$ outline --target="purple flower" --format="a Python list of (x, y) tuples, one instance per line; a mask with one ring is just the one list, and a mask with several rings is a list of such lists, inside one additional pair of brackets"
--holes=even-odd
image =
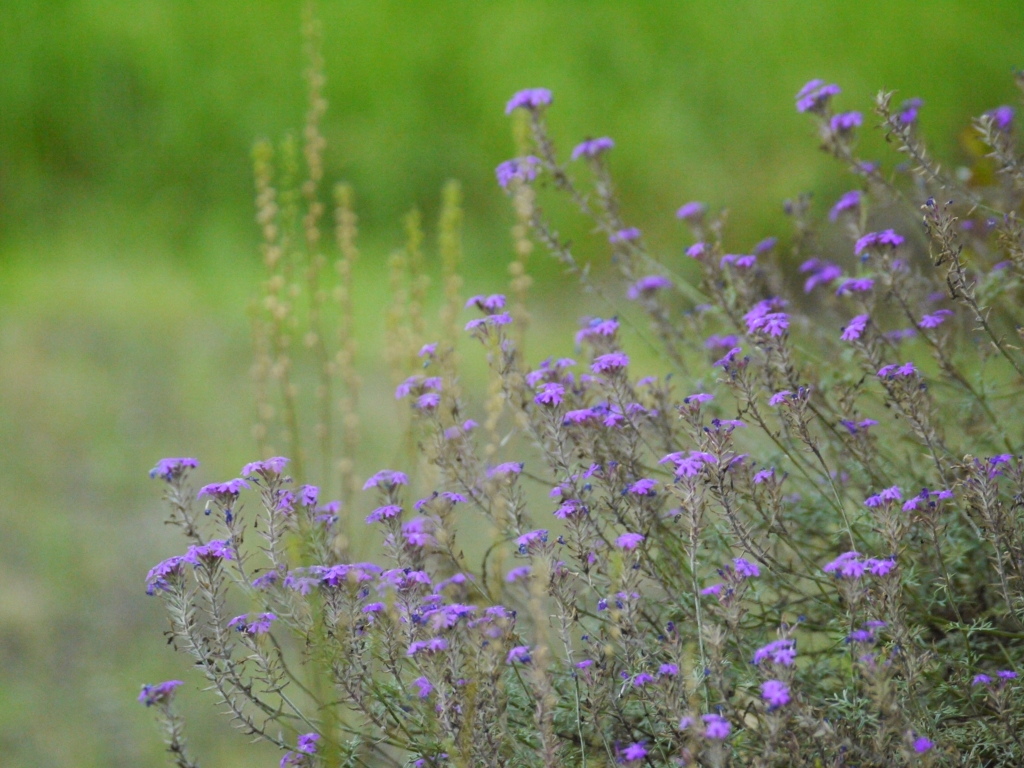
[(705, 726), (705, 737), (709, 739), (718, 740), (722, 740), (727, 739), (731, 731), (731, 725), (728, 720), (717, 714), (707, 714), (702, 716)]
[(834, 560), (823, 566), (823, 570), (827, 573), (835, 573), (838, 577), (855, 580), (861, 578), (867, 569), (867, 565), (860, 559), (860, 553), (852, 550), (842, 554)]
[(148, 707), (153, 705), (169, 702), (173, 695), (176, 688), (183, 685), (183, 681), (177, 680), (171, 680), (160, 683), (151, 685), (143, 685), (137, 700)]
[(899, 108), (896, 116), (899, 121), (906, 125), (913, 124), (917, 119), (919, 110), (924, 104), (922, 99), (916, 97), (904, 101)]
[(821, 112), (832, 97), (840, 93), (841, 89), (837, 85), (827, 84), (821, 79), (812, 79), (798, 93), (796, 97), (796, 108), (798, 112)]
[(778, 244), (778, 238), (774, 237), (768, 237), (758, 242), (753, 248), (754, 254), (759, 255), (771, 250)]
[(769, 406), (778, 406), (784, 404), (788, 398), (792, 396), (792, 392), (789, 390), (783, 390), (772, 395), (768, 401)]
[(634, 550), (646, 538), (641, 534), (632, 532), (628, 532), (619, 536), (616, 540), (616, 546), (624, 550)]
[(1018, 675), (1017, 676), (1017, 672), (1010, 670), (1000, 670), (996, 673), (998, 678), (1005, 680), (1016, 679)]
[(852, 190), (842, 195), (829, 212), (829, 219), (834, 222), (838, 220), (839, 216), (843, 213), (857, 209), (861, 205), (862, 197), (862, 193), (858, 190)]
[(744, 558), (734, 558), (734, 564), (736, 573), (743, 578), (754, 578), (760, 576), (760, 571), (758, 566)]
[(835, 295), (839, 296), (848, 295), (854, 292), (865, 292), (871, 290), (874, 285), (874, 280), (870, 278), (852, 278), (844, 281), (837, 289)]
[(861, 113), (856, 111), (835, 114), (830, 121), (830, 126), (832, 131), (838, 133), (845, 133), (853, 130), (853, 129), (862, 125), (863, 119)]
[(811, 259), (803, 263), (800, 268), (800, 272), (812, 272), (806, 280), (804, 284), (804, 292), (809, 293), (820, 285), (827, 285), (842, 276), (842, 271), (840, 267), (834, 264), (827, 262), (823, 262), (817, 259)]
[(488, 478), (502, 476), (517, 475), (522, 472), (523, 467), (523, 463), (519, 462), (505, 462), (488, 469), (486, 474)]
[(377, 508), (370, 513), (365, 519), (366, 524), (372, 524), (382, 520), (394, 518), (400, 515), (402, 511), (402, 506), (395, 504), (389, 504)]
[(669, 677), (673, 677), (679, 674), (679, 668), (676, 664), (670, 663), (664, 663), (659, 668), (659, 675)]
[(266, 460), (254, 462), (245, 465), (242, 469), (240, 473), (242, 477), (250, 477), (257, 474), (265, 476), (275, 475), (279, 475), (283, 473), (285, 467), (288, 463), (290, 459), (283, 457), (274, 457)]
[(240, 477), (226, 482), (209, 484), (201, 488), (196, 497), (209, 496), (219, 503), (227, 503), (236, 499), (243, 488), (249, 488), (248, 483)]
[(512, 322), (511, 316), (507, 313), (501, 313), (485, 316), (487, 317), (473, 319), (466, 324), (464, 330), (472, 332), (483, 327), (485, 333), (491, 326), (498, 326), (507, 325)]
[(621, 753), (621, 757), (624, 762), (629, 763), (644, 760), (648, 754), (643, 742), (639, 742), (628, 745)]
[(629, 365), (629, 357), (625, 354), (621, 352), (613, 352), (598, 356), (594, 360), (591, 366), (592, 371), (599, 373), (619, 371)]
[(203, 545), (191, 545), (183, 557), (184, 561), (197, 566), (200, 562), (211, 564), (221, 560), (234, 560), (234, 554), (228, 542), (223, 540), (212, 540)]
[(994, 127), (1003, 132), (1009, 132), (1012, 126), (1012, 122), (1014, 117), (1014, 111), (1012, 107), (1004, 105), (987, 112), (986, 115), (990, 116)]
[(760, 470), (753, 476), (752, 481), (755, 484), (760, 484), (765, 482), (774, 477), (775, 473), (773, 467), (768, 469)]
[(933, 313), (923, 315), (918, 324), (920, 328), (934, 328), (942, 324), (946, 318), (954, 314), (951, 310), (945, 309), (940, 309)]
[(299, 735), (297, 741), (297, 751), (304, 754), (315, 754), (317, 749), (316, 745), (321, 737), (318, 733), (312, 732)]
[(697, 393), (684, 397), (683, 400), (684, 404), (702, 404), (714, 400), (714, 395), (706, 393)]
[(975, 675), (972, 680), (972, 686), (984, 685), (988, 685), (992, 683), (992, 679), (988, 674), (980, 673), (982, 674)]
[(705, 596), (718, 595), (724, 588), (725, 584), (717, 584), (711, 585), (705, 588), (701, 589), (700, 594)]
[(713, 367), (719, 367), (728, 368), (742, 352), (742, 347), (734, 347), (720, 359), (713, 363)]
[(772, 709), (786, 705), (791, 700), (789, 688), (785, 682), (777, 680), (767, 680), (761, 684), (761, 688), (762, 696)]
[(535, 179), (541, 162), (539, 158), (531, 155), (523, 157), (510, 159), (498, 165), (495, 170), (497, 181), (502, 188), (507, 188), (513, 181), (528, 182)]
[(506, 297), (501, 294), (481, 295), (472, 296), (465, 304), (465, 308), (475, 307), (490, 314), (498, 311), (504, 308), (506, 304)]
[(176, 478), (181, 477), (185, 473), (187, 469), (199, 467), (199, 462), (193, 458), (165, 458), (158, 461), (156, 465), (149, 473), (150, 478), (159, 478), (169, 482)]
[(381, 470), (371, 477), (364, 483), (363, 490), (367, 490), (374, 487), (379, 487), (387, 489), (403, 485), (408, 485), (409, 481), (408, 476), (401, 472), (390, 470)]
[(859, 256), (866, 250), (870, 248), (879, 248), (883, 246), (888, 246), (894, 249), (903, 244), (904, 238), (892, 229), (889, 229), (877, 232), (871, 232), (864, 235), (856, 241), (854, 250), (855, 255)]
[(917, 374), (917, 370), (912, 362), (908, 362), (901, 365), (893, 364), (883, 366), (877, 373), (878, 378), (883, 379), (889, 379), (897, 377), (908, 377)]
[(783, 335), (789, 326), (789, 321), (787, 313), (783, 312), (770, 312), (748, 320), (748, 331), (751, 333), (760, 332), (772, 337), (778, 337)]
[(546, 383), (542, 385), (540, 392), (536, 395), (534, 399), (537, 404), (546, 405), (558, 405), (562, 403), (565, 390), (563, 385), (556, 383)]
[(524, 552), (537, 545), (548, 542), (548, 532), (545, 528), (532, 531), (528, 532), (520, 536), (516, 540), (516, 544), (518, 545), (520, 552)]
[(429, 392), (421, 395), (417, 398), (414, 404), (414, 407), (419, 410), (432, 410), (440, 404), (441, 400), (441, 396), (435, 392)]
[(859, 339), (863, 333), (870, 318), (866, 313), (852, 318), (844, 328), (840, 338), (844, 341), (851, 341)]
[(531, 566), (520, 566), (510, 570), (505, 578), (506, 582), (511, 583), (522, 580), (528, 577), (531, 571)]
[(721, 257), (720, 266), (724, 268), (727, 265), (731, 265), (741, 269), (751, 268), (755, 265), (757, 257), (752, 254), (747, 255), (731, 254), (726, 254)]
[(641, 231), (637, 228), (632, 227), (619, 230), (613, 233), (609, 236), (608, 241), (611, 243), (629, 242), (637, 240), (641, 237)]
[(572, 161), (581, 157), (594, 158), (614, 147), (614, 141), (610, 138), (604, 137), (584, 141), (575, 147), (571, 154)]
[(653, 495), (654, 488), (657, 484), (656, 480), (648, 478), (642, 478), (632, 484), (627, 488), (627, 492), (637, 495), (646, 496)]
[(633, 676), (632, 685), (635, 687), (642, 687), (647, 684), (654, 682), (655, 678), (648, 673), (643, 672)]
[(412, 657), (422, 652), (433, 653), (447, 650), (448, 646), (447, 640), (443, 638), (431, 638), (430, 640), (424, 641), (416, 641), (410, 644), (407, 650), (407, 656)]
[(147, 594), (152, 596), (158, 590), (165, 590), (170, 589), (166, 579), (170, 576), (180, 574), (185, 560), (183, 556), (178, 555), (167, 559), (159, 563), (149, 571), (146, 578)]
[(412, 681), (412, 683), (417, 689), (417, 696), (422, 699), (428, 698), (434, 689), (434, 687), (426, 677), (421, 676)]
[(875, 559), (873, 558), (866, 561), (867, 570), (874, 576), (884, 576), (888, 574), (896, 568), (896, 561), (893, 559)]
[(771, 642), (756, 651), (753, 658), (753, 662), (756, 666), (769, 659), (774, 664), (785, 666), (790, 666), (794, 663), (796, 654), (795, 641), (791, 638), (784, 638)]
[(688, 257), (696, 259), (701, 257), (706, 253), (707, 245), (702, 242), (697, 242), (686, 249), (685, 253)]
[(676, 213), (676, 217), (682, 220), (693, 222), (697, 222), (701, 220), (706, 211), (706, 206), (702, 202), (692, 201), (685, 204), (678, 209)]
[(614, 318), (608, 319), (592, 318), (586, 323), (588, 324), (577, 333), (575, 339), (577, 344), (593, 336), (598, 336), (611, 337), (615, 335), (619, 326), (618, 320)]
[(658, 275), (653, 275), (642, 278), (628, 288), (627, 294), (627, 298), (631, 300), (636, 300), (642, 297), (649, 296), (661, 289), (671, 288), (674, 284), (665, 277)]
[(913, 743), (913, 747), (916, 753), (922, 754), (931, 750), (934, 746), (934, 742), (925, 737), (918, 737)]
[(245, 628), (248, 633), (257, 635), (261, 634), (265, 634), (269, 632), (272, 624), (278, 617), (272, 613), (262, 613), (252, 622)]
[(427, 356), (432, 357), (436, 352), (438, 344), (436, 343), (428, 343), (423, 345), (418, 352), (416, 356), (421, 358)]
[(516, 662), (523, 663), (529, 663), (531, 660), (530, 650), (529, 646), (514, 646), (508, 653), (506, 659), (506, 664), (512, 664)]
[(552, 93), (549, 89), (543, 88), (531, 88), (518, 91), (507, 103), (505, 113), (510, 114), (516, 109), (521, 108), (525, 108), (532, 111), (551, 104), (553, 99)]

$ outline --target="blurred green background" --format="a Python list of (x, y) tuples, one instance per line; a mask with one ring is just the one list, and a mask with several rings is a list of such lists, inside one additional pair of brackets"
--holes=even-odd
[[(278, 138), (303, 124), (304, 98), (299, 2), (164, 0), (5, 0), (0, 6), (0, 473), (0, 766), (158, 766), (164, 761), (150, 714), (133, 701), (141, 683), (182, 676), (192, 736), (205, 766), (277, 765), (277, 755), (252, 747), (214, 717), (185, 661), (163, 644), (161, 607), (142, 592), (149, 565), (177, 551), (181, 543), (161, 525), (160, 488), (145, 473), (160, 456), (197, 455), (205, 482), (233, 477), (253, 455), (247, 307), (260, 278), (249, 156), (256, 137)], [(811, 189), (822, 211), (851, 183), (818, 152), (811, 122), (793, 111), (793, 95), (812, 76), (841, 83), (840, 109), (866, 109), (882, 87), (926, 99), (922, 131), (946, 165), (964, 161), (958, 136), (973, 114), (1017, 99), (1011, 74), (1023, 61), (1024, 4), (1017, 0), (819, 2), (553, 1), (488, 2), (453, 0), (324, 2), (320, 5), (328, 76), (327, 179), (352, 181), (357, 191), (363, 254), (358, 271), (363, 370), (371, 385), (382, 382), (382, 364), (375, 357), (384, 259), (402, 240), (400, 216), (415, 205), (433, 222), (443, 180), (461, 179), (466, 197), (467, 290), (503, 288), (512, 216), (494, 181), (493, 166), (515, 153), (503, 104), (520, 87), (547, 86), (556, 94), (549, 125), (564, 151), (586, 136), (610, 135), (618, 142), (611, 161), (622, 192), (626, 219), (644, 230), (653, 249), (673, 258), (687, 241), (672, 212), (691, 198), (730, 208), (737, 249), (784, 230), (780, 201)], [(541, 337), (574, 322), (583, 305), (566, 305), (558, 273), (537, 256), (538, 294), (552, 297), (536, 328)], [(601, 242), (569, 219), (564, 230), (578, 235), (580, 252), (601, 264)], [(868, 129), (866, 147), (881, 152), (881, 137)]]

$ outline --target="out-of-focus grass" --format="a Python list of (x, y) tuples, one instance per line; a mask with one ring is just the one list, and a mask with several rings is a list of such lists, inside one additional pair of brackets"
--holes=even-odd
[[(252, 455), (247, 306), (258, 285), (248, 157), (253, 138), (299, 127), (303, 108), (298, 3), (69, 0), (60, 4), (12, 0), (0, 4), (0, 446), (0, 752), (5, 766), (133, 766), (162, 764), (157, 734), (133, 697), (140, 683), (177, 676), (188, 680), (185, 701), (197, 710), (190, 729), (209, 765), (274, 764), (272, 754), (248, 751), (214, 718), (184, 660), (162, 645), (160, 605), (142, 594), (147, 567), (181, 548), (175, 533), (160, 527), (159, 487), (144, 472), (162, 455), (197, 455), (206, 481), (231, 478)], [(493, 166), (513, 153), (503, 102), (519, 87), (546, 85), (556, 92), (550, 122), (564, 149), (587, 135), (612, 135), (618, 143), (612, 157), (629, 221), (643, 227), (655, 248), (677, 253), (682, 242), (672, 211), (691, 197), (733, 208), (737, 249), (780, 229), (779, 200), (813, 187), (823, 208), (848, 183), (815, 153), (810, 124), (793, 113), (793, 93), (811, 76), (827, 77), (844, 85), (843, 108), (867, 108), (873, 91), (882, 86), (925, 97), (924, 131), (947, 161), (958, 161), (956, 131), (969, 116), (1013, 98), (1010, 67), (1018, 63), (1024, 6), (1014, 0), (976, 4), (867, 1), (847, 4), (670, 2), (370, 3), (353, 1), (322, 3), (329, 88), (327, 177), (354, 181), (364, 231), (357, 324), (368, 383), (364, 420), (372, 429), (363, 466), (392, 461), (397, 437), (380, 428), (392, 420), (378, 349), (386, 254), (401, 243), (397, 218), (416, 203), (433, 219), (442, 179), (458, 176), (466, 187), (468, 290), (501, 288), (511, 217), (493, 182)], [(530, 356), (569, 351), (561, 334), (580, 312), (548, 265)], [(585, 255), (598, 253), (602, 243), (577, 222), (565, 225)], [(876, 151), (882, 139), (868, 130), (866, 141)]]

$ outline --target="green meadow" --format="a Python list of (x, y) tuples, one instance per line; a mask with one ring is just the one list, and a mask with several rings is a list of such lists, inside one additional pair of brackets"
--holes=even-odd
[[(262, 279), (250, 157), (254, 140), (300, 133), (306, 109), (299, 1), (7, 0), (0, 5), (0, 570), (0, 765), (9, 768), (163, 766), (160, 735), (136, 697), (141, 683), (180, 677), (192, 744), (208, 766), (276, 765), (280, 755), (247, 745), (201, 694), (201, 679), (164, 643), (162, 607), (143, 592), (146, 570), (184, 545), (162, 522), (159, 484), (146, 473), (163, 456), (197, 456), (203, 482), (230, 479), (255, 455), (249, 309)], [(355, 300), (366, 443), (356, 465), (368, 475), (394, 455), (396, 413), (381, 350), (381, 307), (388, 302), (386, 258), (404, 243), (402, 216), (418, 207), (428, 225), (428, 269), (437, 277), (435, 227), (443, 183), (457, 178), (465, 193), (464, 294), (505, 291), (514, 216), (494, 177), (494, 166), (517, 153), (504, 103), (519, 88), (544, 86), (556, 95), (548, 121), (564, 155), (583, 138), (608, 135), (617, 141), (610, 162), (624, 201), (624, 216), (670, 264), (690, 241), (673, 212), (690, 199), (731, 210), (728, 244), (741, 254), (767, 235), (790, 237), (781, 202), (809, 191), (820, 215), (854, 182), (817, 149), (812, 122), (794, 112), (794, 93), (815, 76), (843, 86), (836, 107), (866, 112), (881, 87), (924, 99), (921, 131), (945, 166), (973, 163), (970, 118), (1001, 104), (1019, 104), (1012, 72), (1024, 64), (1024, 5), (1018, 1), (863, 0), (859, 3), (665, 0), (512, 2), (320, 0), (327, 77), (326, 180), (352, 183), (361, 227)], [(530, 355), (571, 352), (570, 330), (584, 312), (613, 312), (597, 300), (566, 300), (571, 281), (538, 249), (532, 258), (534, 317)], [(607, 268), (607, 245), (561, 203), (550, 212), (600, 278)], [(896, 164), (879, 131), (865, 128), (862, 154)]]

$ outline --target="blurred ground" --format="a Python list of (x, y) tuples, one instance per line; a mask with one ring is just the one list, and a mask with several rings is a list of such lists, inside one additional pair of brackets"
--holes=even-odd
[[(184, 697), (203, 716), (208, 711), (184, 662), (163, 645), (160, 607), (141, 590), (146, 568), (180, 546), (160, 524), (159, 489), (145, 474), (160, 456), (197, 455), (206, 481), (232, 478), (252, 455), (247, 307), (259, 281), (249, 162), (252, 141), (301, 127), (304, 100), (298, 2), (70, 0), (54, 3), (7, 0), (0, 7), (0, 439), (5, 450), (0, 472), (0, 760), (4, 766), (161, 766), (159, 737), (134, 697), (141, 683), (182, 676), (189, 682)], [(737, 250), (783, 229), (780, 200), (813, 189), (821, 211), (850, 183), (816, 151), (811, 123), (793, 111), (793, 95), (806, 80), (819, 76), (842, 84), (841, 108), (866, 110), (879, 87), (926, 99), (922, 129), (946, 164), (961, 162), (959, 132), (973, 114), (1016, 99), (1011, 68), (1024, 65), (1019, 46), (1024, 6), (1015, 0), (988, 3), (873, 0), (859, 3), (561, 2), (430, 2), (322, 2), (328, 77), (328, 178), (354, 182), (363, 232), (359, 329), (367, 380), (380, 382), (376, 350), (385, 256), (402, 242), (399, 217), (415, 204), (433, 222), (442, 181), (459, 177), (466, 191), (468, 290), (503, 287), (511, 214), (494, 182), (493, 167), (514, 153), (503, 103), (518, 88), (546, 85), (556, 93), (549, 124), (564, 151), (586, 136), (611, 135), (626, 218), (644, 230), (655, 250), (674, 256), (685, 242), (672, 211), (691, 198), (730, 208)], [(227, 727), (200, 715), (192, 728), (206, 766), (276, 764), (277, 756), (246, 747)], [(551, 348), (581, 310), (556, 293), (557, 271), (537, 257), (546, 310), (537, 317), (538, 348)], [(600, 266), (601, 243), (570, 217), (564, 228)], [(385, 434), (365, 461), (368, 467), (388, 454)], [(866, 145), (880, 152), (882, 138), (868, 129)], [(363, 420), (380, 424), (386, 417), (370, 411)]]

